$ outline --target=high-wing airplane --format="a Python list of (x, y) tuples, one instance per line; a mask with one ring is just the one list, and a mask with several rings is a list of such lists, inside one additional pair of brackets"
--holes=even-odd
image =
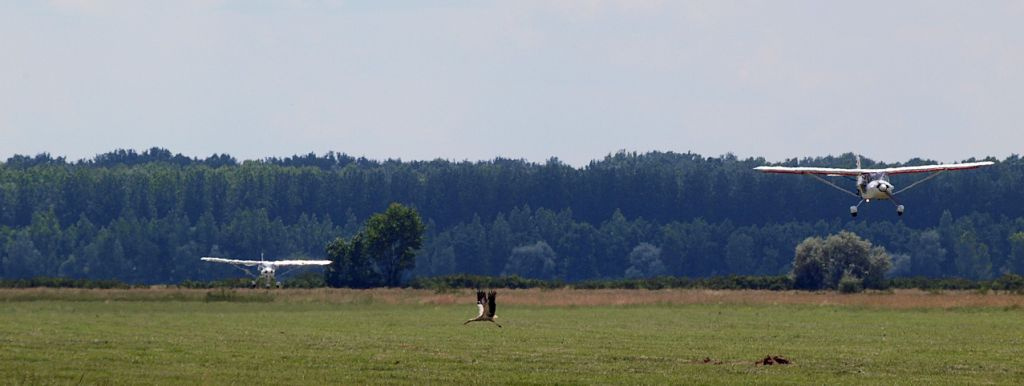
[[(240, 260), (215, 257), (202, 257), (201, 260), (211, 262), (232, 264), (256, 279), (252, 283), (254, 288), (259, 280), (265, 280), (267, 288), (274, 282), (280, 288), (281, 282), (276, 282), (276, 272), (279, 267), (292, 266), (309, 266), (318, 265), (320, 266), (332, 264), (330, 260), (284, 260), (270, 261), (264, 260), (261, 253), (261, 260)], [(258, 274), (253, 273), (248, 268), (242, 268), (250, 266), (257, 266)]]
[[(989, 161), (942, 165), (911, 166), (875, 169), (869, 169), (861, 168), (861, 161), (858, 155), (855, 169), (807, 167), (760, 166), (753, 169), (764, 173), (805, 174), (814, 178), (845, 193), (850, 194), (861, 200), (855, 205), (850, 207), (850, 215), (856, 217), (860, 204), (874, 200), (891, 200), (896, 206), (897, 214), (901, 216), (904, 212), (904, 206), (896, 199), (896, 195), (906, 191), (946, 171), (955, 170), (973, 169), (994, 164)], [(899, 190), (895, 190), (895, 186), (889, 180), (889, 175), (906, 174), (910, 173), (933, 173)], [(851, 192), (822, 177), (823, 176), (839, 176), (848, 178), (852, 180), (856, 176), (856, 190)]]

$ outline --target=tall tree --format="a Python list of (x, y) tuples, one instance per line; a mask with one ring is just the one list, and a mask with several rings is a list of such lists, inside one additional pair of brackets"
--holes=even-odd
[(425, 227), (418, 212), (414, 209), (397, 203), (391, 203), (383, 213), (373, 215), (367, 222), (364, 230), (367, 250), (373, 258), (387, 286), (399, 286), (403, 272), (415, 266), (415, 255), (422, 245)]

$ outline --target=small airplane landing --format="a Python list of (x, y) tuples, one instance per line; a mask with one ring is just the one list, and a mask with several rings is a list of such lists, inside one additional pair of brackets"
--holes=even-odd
[[(254, 288), (259, 280), (264, 279), (268, 288), (273, 282), (280, 288), (281, 282), (276, 282), (276, 273), (279, 267), (299, 266), (326, 265), (332, 264), (330, 260), (284, 260), (270, 261), (264, 260), (261, 253), (261, 260), (244, 260), (230, 259), (215, 257), (202, 257), (201, 260), (211, 262), (231, 264), (242, 270), (255, 278), (253, 283)], [(258, 274), (255, 274), (248, 269), (242, 267), (249, 267), (256, 266)]]
[[(861, 158), (857, 155), (856, 168), (852, 169), (811, 167), (760, 166), (753, 169), (764, 173), (803, 174), (808, 175), (836, 189), (861, 199), (856, 205), (850, 207), (850, 215), (856, 218), (860, 204), (874, 200), (891, 200), (896, 206), (897, 214), (901, 216), (904, 212), (904, 206), (897, 200), (896, 195), (906, 191), (946, 171), (972, 169), (995, 164), (990, 161), (943, 165), (933, 165), (872, 169), (861, 168)], [(890, 182), (889, 176), (894, 174), (933, 173), (928, 176), (911, 184), (903, 189), (896, 190), (894, 185)], [(839, 176), (852, 179), (856, 176), (856, 192), (849, 191), (822, 177), (822, 175), (830, 177)]]

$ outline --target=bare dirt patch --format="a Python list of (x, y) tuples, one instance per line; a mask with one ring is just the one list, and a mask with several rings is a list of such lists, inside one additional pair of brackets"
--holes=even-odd
[(776, 356), (768, 355), (754, 363), (757, 365), (768, 366), (775, 365), (787, 365), (791, 363), (791, 361), (781, 356)]

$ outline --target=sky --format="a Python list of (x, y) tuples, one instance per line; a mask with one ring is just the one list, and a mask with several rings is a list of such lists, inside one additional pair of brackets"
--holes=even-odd
[(552, 157), (580, 166), (619, 150), (693, 152), (708, 156), (765, 157), (768, 161), (856, 152), (879, 161), (900, 162), (917, 157), (946, 162), (1023, 153), (1024, 144), (1024, 2), (1016, 1), (586, 1), (190, 1), (0, 1), (0, 158), (45, 152), (75, 160), (118, 149), (161, 147), (193, 157), (227, 153), (244, 160), (333, 151), (372, 158), (482, 160), (504, 157), (542, 162)]

